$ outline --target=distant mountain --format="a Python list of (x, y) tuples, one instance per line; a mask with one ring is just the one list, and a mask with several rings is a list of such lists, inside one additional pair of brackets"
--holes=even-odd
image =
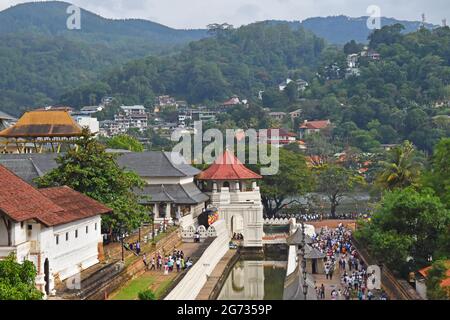
[[(303, 21), (290, 22), (290, 25), (295, 28), (302, 27), (314, 33), (318, 36), (323, 38), (332, 44), (344, 44), (352, 40), (362, 43), (367, 43), (368, 36), (372, 33), (373, 30), (367, 28), (367, 21), (369, 17), (360, 17), (354, 18), (341, 15), (340, 16), (320, 17), (309, 18)], [(381, 26), (392, 25), (399, 23), (405, 26), (404, 32), (409, 33), (417, 31), (420, 27), (421, 23), (417, 21), (410, 21), (398, 20), (391, 18), (381, 17)], [(431, 29), (437, 26), (430, 24), (426, 24), (427, 28)], [(278, 21), (282, 23), (285, 21)]]
[(25, 109), (56, 103), (62, 93), (73, 88), (96, 79), (106, 71), (131, 60), (151, 55), (165, 54), (169, 55), (191, 41), (207, 37), (206, 30), (176, 30), (153, 22), (141, 20), (113, 20), (104, 18), (85, 10), (81, 10), (81, 30), (68, 30), (66, 23), (69, 16), (66, 11), (70, 3), (54, 1), (21, 4), (0, 12), (0, 109), (18, 117)]
[(150, 21), (135, 19), (119, 20), (107, 19), (81, 8), (81, 30), (67, 30), (67, 20), (70, 15), (66, 12), (71, 3), (56, 1), (45, 2), (23, 3), (0, 12), (0, 36), (19, 33), (36, 33), (47, 36), (57, 36), (72, 40), (78, 40), (99, 45), (105, 45), (109, 47), (124, 50), (123, 54), (130, 58), (140, 57), (144, 54), (164, 51), (176, 45), (182, 45), (188, 42), (206, 37), (206, 30), (178, 30)]

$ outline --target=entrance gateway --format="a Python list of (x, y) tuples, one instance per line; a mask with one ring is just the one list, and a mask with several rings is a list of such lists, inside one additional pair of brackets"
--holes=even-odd
[(252, 248), (250, 247), (261, 248), (263, 245), (262, 239), (263, 235), (263, 208), (260, 191), (256, 181), (262, 179), (262, 176), (245, 167), (230, 151), (226, 150), (209, 168), (198, 175), (197, 178), (202, 184), (203, 191), (207, 193), (210, 197), (211, 205), (219, 209), (220, 219), (225, 220), (230, 239), (236, 234), (240, 234), (243, 239), (243, 247)]

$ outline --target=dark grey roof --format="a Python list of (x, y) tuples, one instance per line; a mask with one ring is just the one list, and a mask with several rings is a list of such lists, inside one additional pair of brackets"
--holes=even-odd
[[(284, 285), (283, 300), (304, 300), (303, 287), (304, 280), (303, 279), (301, 267), (297, 266), (294, 272), (286, 277)], [(309, 274), (307, 274), (306, 282), (308, 286), (308, 291), (306, 297), (307, 300), (317, 300), (317, 295), (315, 291), (314, 278)]]
[(147, 152), (143, 152), (139, 153), (133, 152), (121, 154), (118, 158), (118, 164), (126, 169), (134, 171), (141, 177), (184, 177), (195, 176), (201, 171), (189, 165), (188, 165), (180, 155), (175, 153), (154, 151)]
[(9, 120), (17, 120), (16, 118), (1, 111), (0, 112), (0, 119)]
[[(180, 155), (176, 153), (153, 151), (139, 153), (129, 152), (118, 155), (117, 161), (119, 165), (129, 170), (135, 171), (140, 177), (193, 177), (201, 171), (189, 165), (188, 165)], [(59, 155), (55, 153), (48, 153), (38, 154), (34, 153), (32, 154), (0, 154), (0, 164), (6, 163), (3, 165), (8, 168), (16, 174), (28, 182), (40, 175), (29, 169), (33, 166), (29, 163), (31, 158), (35, 167), (45, 174), (58, 166), (55, 160)]]
[[(286, 240), (287, 244), (290, 245), (300, 245), (302, 241), (302, 232), (301, 227), (298, 227), (295, 233), (289, 236)], [(305, 243), (308, 244), (312, 244), (313, 242), (312, 238), (306, 234), (305, 235)]]
[(47, 153), (45, 154), (0, 154), (0, 165), (2, 165), (14, 173), (21, 178), (29, 183), (33, 184), (33, 180), (38, 177), (42, 176), (51, 170), (57, 167), (57, 164), (55, 160), (58, 155), (54, 153)]
[(316, 248), (314, 248), (307, 244), (306, 246), (305, 244), (305, 258), (308, 259), (322, 259), (326, 257), (326, 254), (325, 254), (321, 252)]
[(151, 197), (147, 200), (145, 198), (142, 202), (147, 203), (168, 202), (178, 204), (198, 204), (206, 201), (210, 198), (208, 196), (200, 191), (194, 183), (182, 184), (184, 185), (179, 184), (151, 185), (147, 185), (141, 190), (134, 191), (139, 195)]

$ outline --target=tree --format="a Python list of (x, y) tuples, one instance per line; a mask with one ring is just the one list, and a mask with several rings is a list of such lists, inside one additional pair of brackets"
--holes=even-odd
[(418, 155), (414, 146), (409, 141), (405, 141), (402, 145), (394, 148), (389, 151), (387, 161), (382, 161), (381, 164), (383, 168), (377, 177), (377, 183), (383, 188), (390, 190), (397, 188), (404, 188), (410, 186), (416, 186), (419, 179), (422, 165), (418, 160)]
[(5, 259), (0, 261), (0, 300), (41, 300), (43, 297), (43, 293), (38, 290), (35, 286), (35, 280), (37, 273), (36, 269), (33, 263), (27, 260), (22, 263), (17, 263), (15, 254), (11, 254)]
[(354, 190), (358, 186), (364, 184), (364, 179), (354, 170), (348, 169), (338, 165), (332, 164), (326, 164), (317, 168), (316, 169), (316, 179), (317, 191), (326, 195), (330, 201), (331, 209), (331, 216), (336, 219), (336, 210), (345, 194)]
[(136, 173), (126, 171), (118, 166), (116, 162), (116, 155), (107, 153), (104, 146), (98, 142), (84, 130), (84, 136), (77, 142), (78, 146), (78, 150), (71, 150), (57, 158), (58, 167), (49, 172), (44, 176), (36, 180), (38, 187), (49, 187), (66, 185), (100, 202), (113, 209), (113, 214), (106, 215), (102, 218), (102, 222), (104, 229), (111, 233), (120, 229), (132, 230), (140, 226), (148, 217), (145, 207), (139, 204), (139, 199), (132, 191), (143, 187), (145, 183)]
[(131, 136), (126, 134), (121, 134), (123, 135), (118, 135), (111, 138), (107, 140), (106, 144), (108, 148), (115, 149), (121, 149), (136, 152), (140, 152), (144, 151), (144, 146), (135, 138)]
[(275, 175), (264, 176), (261, 185), (261, 189), (262, 201), (267, 215), (273, 217), (279, 210), (285, 206), (288, 199), (302, 195), (311, 190), (313, 182), (311, 173), (306, 164), (304, 156), (284, 149), (279, 149), (279, 172)]
[(436, 146), (432, 158), (431, 165), (431, 169), (425, 175), (425, 184), (433, 188), (436, 193), (441, 199), (442, 203), (446, 204), (448, 208), (450, 205), (450, 138), (445, 138), (440, 141)]
[(356, 43), (356, 41), (355, 40), (351, 40), (351, 41), (345, 44), (344, 47), (344, 53), (348, 55), (358, 53), (363, 49), (363, 45), (361, 44)]
[(155, 293), (152, 290), (148, 289), (149, 290), (145, 290), (138, 293), (138, 296), (139, 300), (157, 300), (156, 297)]
[(438, 253), (440, 237), (447, 232), (450, 222), (450, 213), (431, 189), (424, 189), (417, 191), (411, 187), (404, 189), (397, 189), (387, 192), (379, 204), (371, 220), (361, 226), (355, 236), (363, 241), (376, 259), (385, 261), (388, 266), (394, 270), (405, 275), (409, 272), (407, 258), (413, 257), (412, 267), (422, 267), (428, 264), (428, 260), (431, 255), (435, 260), (443, 256)]
[(427, 276), (426, 284), (427, 290), (427, 298), (433, 300), (446, 300), (450, 299), (450, 295), (443, 289), (441, 285), (442, 281), (446, 279), (449, 265), (443, 260), (438, 260), (433, 263), (432, 268), (428, 271)]

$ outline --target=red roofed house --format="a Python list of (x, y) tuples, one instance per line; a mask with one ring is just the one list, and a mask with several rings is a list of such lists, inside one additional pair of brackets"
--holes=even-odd
[(318, 133), (327, 128), (330, 127), (331, 123), (330, 120), (326, 120), (312, 121), (305, 120), (300, 126), (299, 129), (299, 133), (300, 139), (302, 139), (307, 135), (313, 133)]
[(263, 209), (260, 191), (256, 181), (263, 178), (262, 176), (245, 167), (243, 163), (231, 152), (226, 150), (222, 155), (218, 157), (210, 167), (198, 175), (196, 179), (203, 183), (203, 191), (209, 194), (211, 205), (219, 209), (219, 218), (225, 220), (230, 237), (239, 234), (243, 236), (243, 247), (249, 247), (262, 248), (263, 224)]
[[(432, 266), (429, 266), (418, 271), (418, 277), (416, 277), (415, 286), (416, 284), (416, 290), (420, 296), (424, 299), (427, 299), (427, 293), (426, 280), (428, 276), (428, 272), (431, 270)], [(448, 296), (450, 297), (450, 260), (446, 260), (445, 264), (447, 268), (446, 277), (441, 281), (440, 285), (443, 289), (447, 291)]]
[(267, 143), (280, 146), (280, 147), (288, 144), (296, 142), (296, 135), (293, 133), (291, 133), (284, 129), (268, 129), (267, 132)]
[(47, 295), (54, 293), (55, 281), (62, 281), (79, 274), (83, 270), (98, 263), (103, 241), (101, 231), (101, 215), (111, 213), (111, 209), (92, 199), (67, 187), (60, 187), (44, 189), (37, 189), (0, 165), (0, 230), (0, 260), (13, 252), (19, 262), (26, 260), (32, 261), (37, 268), (36, 286)]

